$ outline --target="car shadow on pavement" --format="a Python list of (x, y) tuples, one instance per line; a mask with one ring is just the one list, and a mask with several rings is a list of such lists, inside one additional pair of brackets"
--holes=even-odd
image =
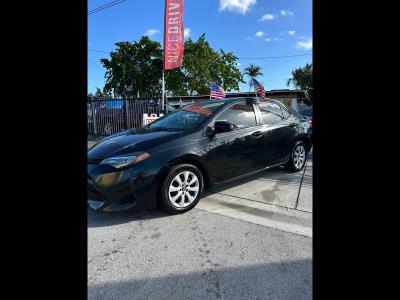
[[(146, 278), (146, 273), (140, 274), (140, 278), (129, 281), (111, 281), (99, 283), (95, 282), (88, 285), (88, 299), (218, 299), (222, 298), (229, 299), (312, 299), (312, 259), (307, 259), (246, 266), (225, 268), (213, 263), (201, 270), (184, 274), (173, 274), (152, 278)], [(135, 266), (131, 266), (132, 272), (136, 272)]]
[(171, 215), (159, 209), (145, 210), (130, 210), (114, 212), (101, 212), (95, 211), (88, 207), (87, 216), (87, 221), (88, 227), (102, 227), (116, 225), (126, 223), (133, 221), (138, 221), (146, 219), (163, 218)]
[[(211, 187), (205, 191), (205, 194), (219, 193), (223, 193), (223, 191), (246, 184), (252, 181), (259, 180), (271, 181), (276, 182), (280, 182), (286, 184), (295, 186), (299, 186), (301, 182), (303, 175), (303, 170), (299, 172), (293, 173), (287, 171), (282, 167), (274, 167), (253, 175), (239, 179), (234, 180), (230, 182), (219, 185), (220, 186)], [(312, 176), (305, 174), (302, 183), (302, 187), (312, 186)], [(307, 171), (312, 173), (312, 166), (307, 165)]]

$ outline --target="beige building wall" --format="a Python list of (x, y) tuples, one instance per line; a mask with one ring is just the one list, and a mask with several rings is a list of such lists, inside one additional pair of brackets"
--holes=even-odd
[(297, 111), (298, 111), (298, 107), (297, 98), (287, 97), (274, 96), (270, 96), (268, 97), (277, 100), (290, 107)]

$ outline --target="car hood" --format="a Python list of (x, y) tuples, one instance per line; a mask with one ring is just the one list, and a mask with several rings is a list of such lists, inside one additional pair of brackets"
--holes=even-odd
[(178, 136), (183, 132), (175, 131), (167, 131), (155, 130), (144, 128), (136, 128), (108, 137), (96, 144), (88, 150), (88, 161), (101, 160), (112, 156), (116, 156), (139, 151), (146, 151), (154, 146), (159, 145), (164, 142), (169, 141), (173, 138)]

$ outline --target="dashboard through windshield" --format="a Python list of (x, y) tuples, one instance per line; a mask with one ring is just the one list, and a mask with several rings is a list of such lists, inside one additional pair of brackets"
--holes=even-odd
[(224, 102), (212, 101), (207, 102), (197, 103), (192, 104), (185, 107), (180, 110), (175, 111), (168, 114), (147, 125), (147, 128), (154, 129), (181, 130), (187, 130), (196, 128), (198, 126), (211, 116), (212, 114), (224, 104)]

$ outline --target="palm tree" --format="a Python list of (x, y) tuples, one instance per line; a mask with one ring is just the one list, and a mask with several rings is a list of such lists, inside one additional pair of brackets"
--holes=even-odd
[(97, 98), (105, 97), (104, 96), (104, 95), (102, 91), (101, 92), (100, 88), (96, 87), (96, 91), (94, 96)]
[(250, 84), (249, 88), (249, 92), (250, 92), (252, 84), (252, 79), (263, 75), (261, 67), (257, 66), (253, 64), (250, 64), (247, 68), (243, 69), (245, 70), (244, 74), (250, 77), (250, 81), (249, 84)]

